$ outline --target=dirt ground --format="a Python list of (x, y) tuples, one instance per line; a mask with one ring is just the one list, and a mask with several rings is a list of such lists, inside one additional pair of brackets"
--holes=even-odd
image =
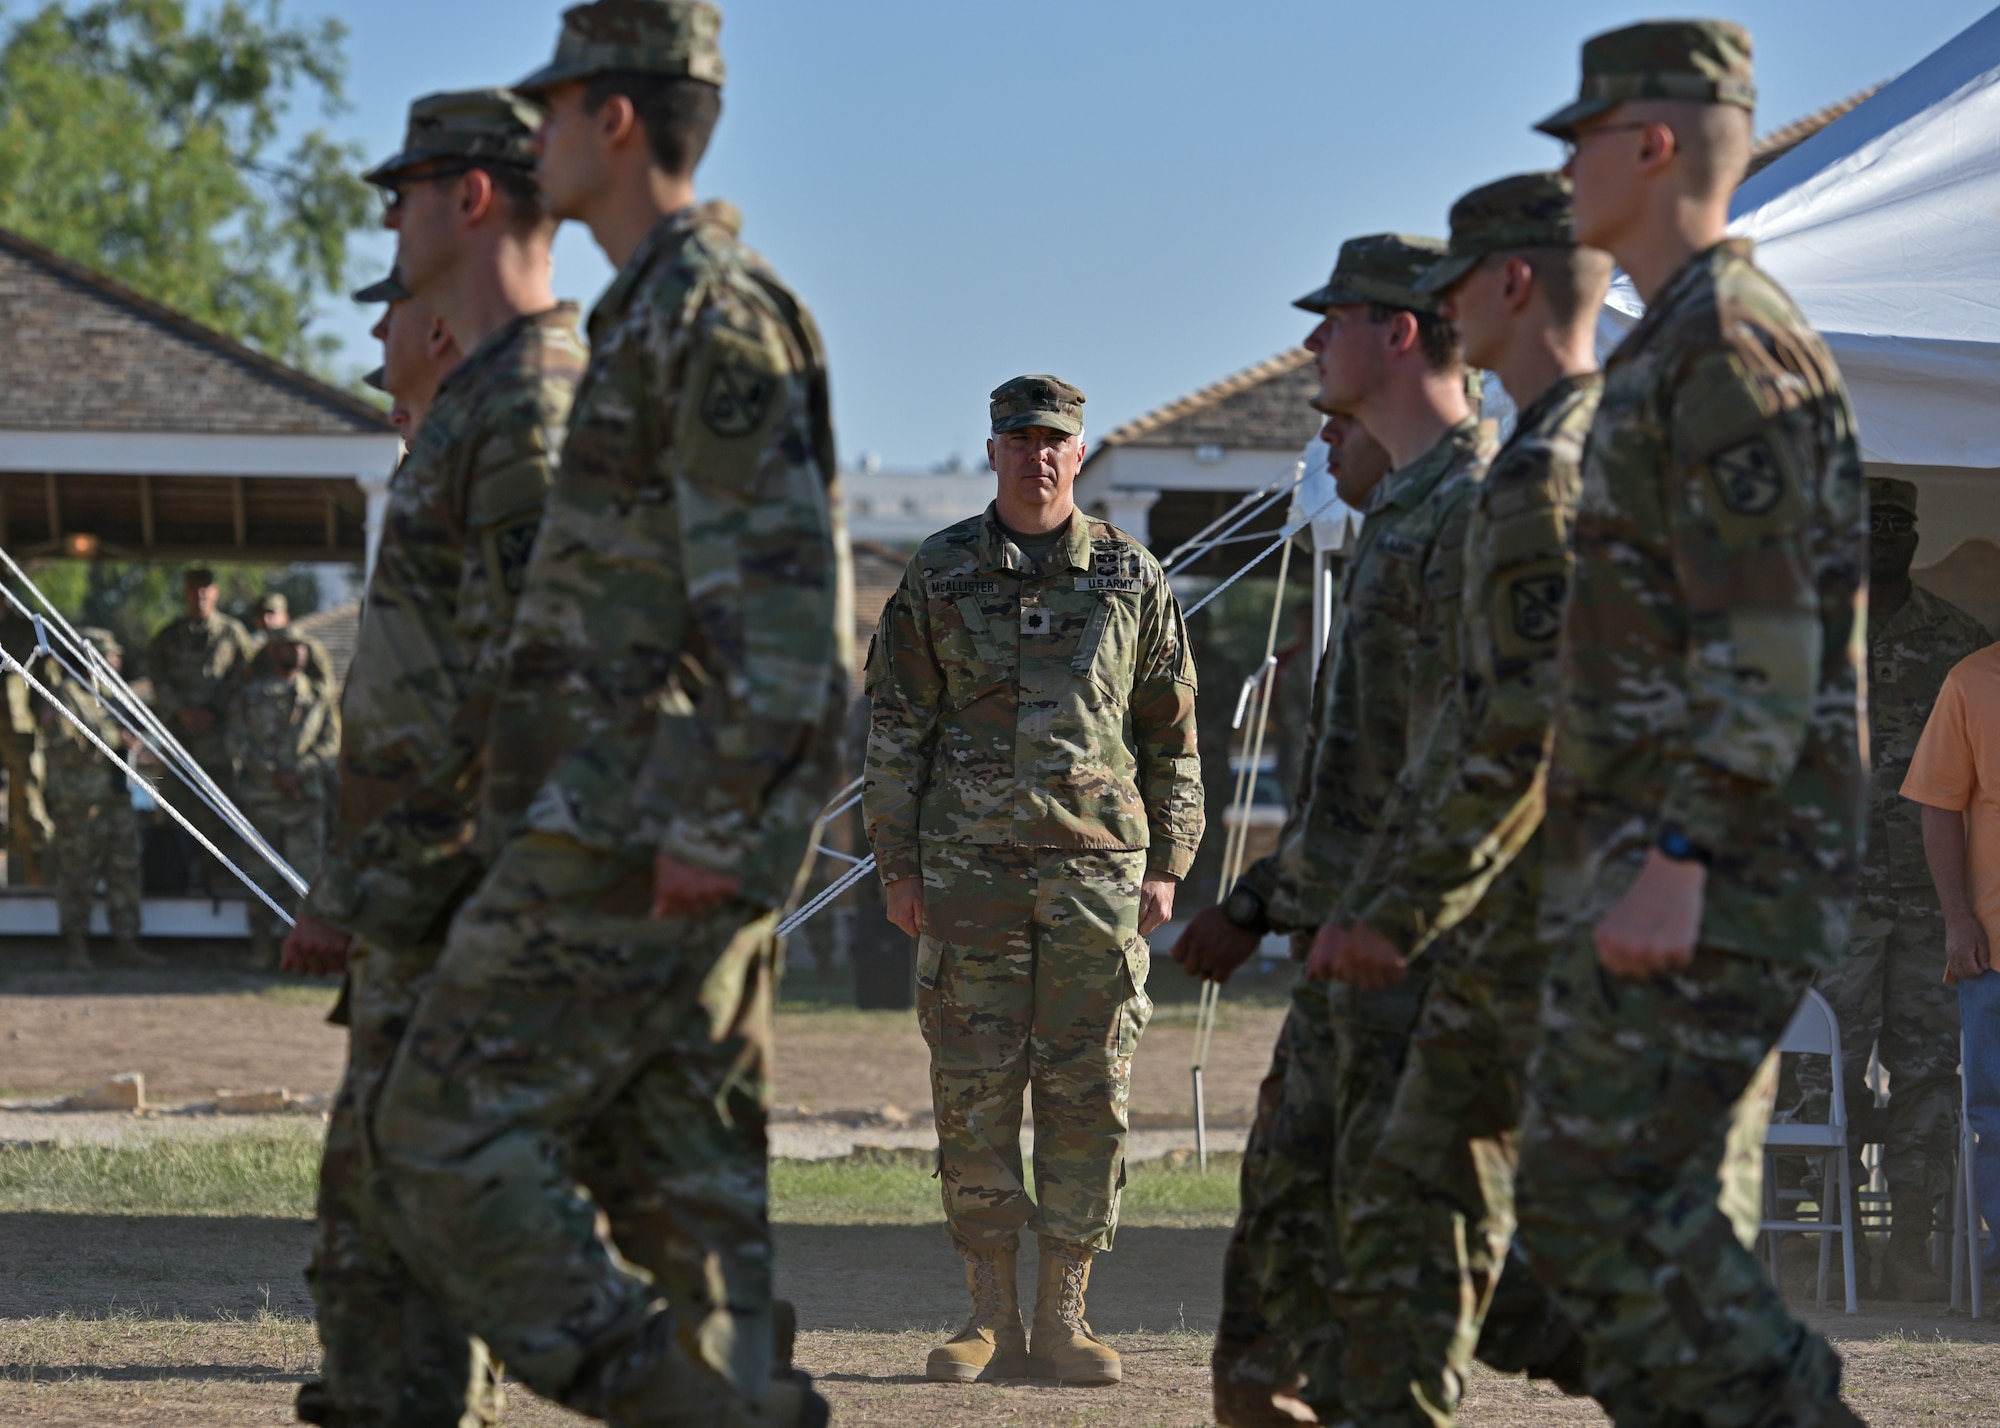
[[(323, 1021), (335, 998), (331, 987), (203, 969), (111, 969), (83, 975), (34, 968), (0, 972), (0, 1099), (44, 1097), (75, 1092), (123, 1071), (143, 1072), (149, 1099), (167, 1104), (211, 1098), (217, 1090), (287, 1089), (298, 1095), (332, 1095), (345, 1058), (343, 1033)], [(929, 1109), (927, 1055), (912, 1014), (835, 1009), (780, 1013), (774, 1100), (781, 1107), (818, 1115), (897, 1109), (918, 1115)], [(1226, 1004), (1205, 1075), (1211, 1125), (1247, 1125), (1283, 1012), (1274, 1006)], [(1138, 1125), (1192, 1124), (1192, 1018), (1184, 1004), (1162, 1007), (1135, 1060), (1132, 1109)]]

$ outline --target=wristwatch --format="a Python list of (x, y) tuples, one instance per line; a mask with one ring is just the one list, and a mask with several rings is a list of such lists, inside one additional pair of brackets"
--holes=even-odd
[(1656, 847), (1669, 860), (1684, 862), (1692, 861), (1707, 866), (1712, 862), (1712, 856), (1708, 849), (1694, 843), (1678, 827), (1668, 826), (1661, 830), (1656, 841)]
[(1245, 931), (1264, 933), (1271, 931), (1264, 898), (1253, 889), (1239, 883), (1230, 893), (1222, 905), (1223, 916), (1231, 925)]

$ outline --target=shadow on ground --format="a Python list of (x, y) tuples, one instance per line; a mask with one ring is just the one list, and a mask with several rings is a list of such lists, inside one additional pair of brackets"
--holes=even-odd
[(133, 1311), (150, 1318), (245, 1318), (265, 1311), (282, 1315), (310, 1316), (313, 1307), (301, 1275), (310, 1251), (310, 1221), (259, 1217), (113, 1216), (18, 1213), (0, 1215), (0, 1319), (41, 1317), (64, 1313), (93, 1317)]

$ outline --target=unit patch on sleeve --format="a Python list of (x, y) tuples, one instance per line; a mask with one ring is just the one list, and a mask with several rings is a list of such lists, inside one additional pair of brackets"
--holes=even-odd
[(703, 392), (700, 409), (705, 424), (718, 436), (733, 438), (749, 435), (760, 427), (778, 391), (778, 381), (771, 373), (759, 371), (742, 362), (718, 361), (711, 371)]
[(1785, 493), (1784, 476), (1764, 438), (1756, 437), (1711, 458), (1709, 463), (1718, 497), (1728, 511), (1741, 516), (1759, 516), (1770, 512)]
[(1536, 574), (1521, 577), (1513, 581), (1510, 588), (1512, 621), (1515, 632), (1525, 640), (1544, 643), (1560, 634), (1566, 585), (1565, 577), (1560, 574)]
[(499, 576), (503, 587), (509, 594), (518, 596), (524, 590), (527, 571), (540, 527), (538, 522), (522, 521), (498, 531), (493, 538)]

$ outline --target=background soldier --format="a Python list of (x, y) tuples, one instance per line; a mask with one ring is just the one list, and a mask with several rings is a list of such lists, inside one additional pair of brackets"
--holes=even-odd
[[(211, 570), (191, 566), (183, 575), (184, 617), (163, 627), (148, 646), (146, 672), (153, 685), (153, 705), (170, 732), (226, 797), (230, 795), (232, 778), (226, 739), (226, 718), (229, 704), (254, 649), (248, 633), (238, 621), (217, 611), (218, 591)], [(189, 787), (172, 780), (163, 791), (202, 834), (234, 861), (237, 845), (220, 816)], [(183, 837), (188, 853), (189, 889), (199, 886), (210, 897), (232, 884), (210, 855)]]
[[(1030, 1227), (1040, 1240), (1033, 1334), (1035, 1370), (1066, 1384), (1113, 1384), (1122, 1377), (1118, 1354), (1091, 1334), (1082, 1303), (1093, 1255), (1112, 1246), (1123, 1174), (1131, 1059), (1149, 1015), (1147, 934), (1170, 919), (1175, 883), (1190, 868), (1203, 826), (1194, 716), (1195, 673), (1178, 604), (1150, 552), (1112, 526), (1076, 513), (1072, 488), (1084, 457), (1081, 391), (1051, 376), (1023, 376), (993, 390), (988, 456), (999, 490), (987, 511), (927, 539), (881, 618), (866, 674), (873, 710), (864, 805), (893, 923), (919, 935), (918, 1015), (931, 1055), (944, 1210), (954, 1243), (966, 1261), (973, 1314), (957, 1337), (930, 1353), (926, 1376), (946, 1382), (1021, 1375), (1027, 1367), (1015, 1288), (1019, 1231)], [(1024, 1092), (1034, 1096), (1036, 1205), (1026, 1194), (1019, 1147)]]
[[(1938, 1205), (1949, 1193), (1957, 1149), (1959, 1022), (1956, 988), (1945, 984), (1945, 924), (1924, 856), (1918, 804), (1900, 797), (1900, 789), (1944, 678), (1955, 663), (1991, 642), (1975, 618), (1911, 582), (1909, 574), (1918, 543), (1916, 487), (1903, 479), (1869, 478), (1870, 562), (1868, 644), (1869, 789), (1867, 854), (1852, 940), (1839, 960), (1816, 978), (1840, 1022), (1854, 1185), (1864, 1184), (1859, 1156), (1863, 1143), (1880, 1143), (1894, 1205), (1883, 1290), (1894, 1299), (1942, 1298), (1950, 1286), (1929, 1263), (1928, 1242)], [(1806, 1119), (1824, 1121), (1830, 1099), (1829, 1061), (1805, 1056), (1796, 1060)], [(1871, 1046), (1890, 1075), (1890, 1103), (1878, 1111), (1865, 1079)]]
[[(115, 950), (125, 961), (159, 962), (140, 950), (141, 906), (140, 833), (124, 769), (110, 759), (55, 710), (44, 705), (39, 712), (49, 769), (48, 802), (54, 820), (57, 896), (68, 967), (81, 971), (92, 967), (87, 941), (91, 908), (101, 881)], [(73, 680), (53, 658), (43, 660), (38, 676), (79, 720), (116, 751), (137, 745), (87, 684)], [(122, 650), (109, 630), (86, 626), (77, 632), (118, 669)]]
[[(326, 686), (309, 676), (309, 646), (280, 630), (265, 645), (230, 705), (227, 744), (234, 766), (239, 807), (266, 842), (309, 885), (318, 878), (325, 841), (325, 809), (340, 739), (340, 721)], [(275, 966), (272, 911), (254, 896), (246, 907), (251, 940), (246, 966), (265, 971)], [(262, 890), (289, 911), (296, 911), (298, 897), (268, 862), (252, 853), (245, 867)]]
[[(0, 711), (0, 764), (7, 776), (7, 885), (17, 887), (40, 885), (45, 880), (41, 860), (49, 845), (52, 831), (44, 799), (46, 773), (34, 696), (19, 673), (8, 671), (0, 676), (0, 692), (4, 692), (5, 706)], [(9, 606), (0, 620), (0, 645), (26, 663), (38, 644), (33, 623)]]
[(1578, 241), (1610, 250), (1647, 305), (1645, 317), (1606, 363), (1603, 398), (1585, 452), (1545, 836), (1543, 932), (1554, 941), (1517, 1181), (1520, 1244), (1533, 1269), (1588, 1344), (1588, 1385), (1616, 1420), (1851, 1426), (1861, 1421), (1839, 1401), (1840, 1360), (1823, 1338), (1794, 1319), (1723, 1211), (1718, 1192), (1733, 1115), (1818, 969), (1845, 948), (1859, 879), (1867, 784), (1861, 715), (1865, 497), (1851, 411), (1834, 360), (1783, 292), (1753, 265), (1748, 244), (1727, 238), (1730, 196), (1750, 161), (1753, 93), (1749, 35), (1733, 23), (1680, 21), (1630, 26), (1584, 44), (1581, 97), (1538, 126), (1569, 143)]
[(452, 1310), (538, 1392), (612, 1421), (731, 1421), (749, 1404), (769, 1423), (803, 1422), (825, 1408), (775, 1352), (765, 1135), (775, 924), (799, 886), (834, 779), (850, 674), (851, 614), (823, 351), (811, 318), (775, 275), (741, 245), (723, 208), (694, 205), (692, 178), (720, 109), (719, 13), (689, 0), (613, 0), (569, 9), (554, 62), (520, 86), (546, 101), (536, 174), (553, 215), (582, 219), (619, 272), (592, 315), (593, 355), (566, 438), (506, 657), (483, 791), (485, 827), (502, 842), (491, 870), (461, 910), (383, 1092), (374, 1135), (403, 1243)]
[[(301, 1389), (300, 1416), (325, 1423), (477, 1420), (497, 1412), (485, 1351), (413, 1278), (391, 1241), (370, 1188), (369, 1119), (451, 918), (485, 866), (475, 838), (495, 679), (542, 514), (555, 451), (585, 359), (573, 306), (557, 303), (549, 286), (554, 225), (531, 178), (534, 106), (505, 90), (432, 94), (412, 104), (403, 150), (366, 175), (388, 198), (386, 225), (399, 231), (397, 267), (390, 279), (356, 296), (385, 298), (385, 383), (418, 417), (408, 455), (394, 478), (354, 662), (345, 689), (335, 838), (285, 951), (292, 970), (351, 972), (349, 1064), (334, 1109), (322, 1166), (311, 1281), (324, 1353), (324, 1379)], [(457, 332), (466, 357), (445, 371), (455, 346), (437, 341), (439, 329)]]
[(399, 271), (394, 270), (386, 277), (352, 295), (357, 303), (385, 303), (384, 313), (370, 332), (384, 347), (384, 364), (363, 380), (390, 395), (392, 402), (390, 419), (407, 446), (414, 442), (445, 375), (457, 365), (463, 354), (451, 332), (429, 304), (414, 296), (403, 282)]
[(1576, 1341), (1518, 1260), (1502, 1274), (1512, 1225), (1511, 1174), (1527, 1061), (1536, 1039), (1546, 948), (1537, 938), (1542, 782), (1556, 693), (1556, 658), (1583, 444), (1601, 392), (1593, 334), (1612, 268), (1608, 254), (1576, 245), (1567, 181), (1550, 173), (1515, 176), (1473, 191), (1452, 207), (1451, 254), (1422, 279), (1461, 336), (1468, 364), (1496, 372), (1521, 408), (1515, 429), (1473, 497), (1465, 547), (1463, 638), (1457, 693), (1462, 714), (1413, 767), (1386, 822), (1406, 842), (1390, 876), (1365, 891), (1344, 954), (1343, 980), (1366, 987), (1400, 984), (1417, 952), (1436, 965), (1384, 1132), (1352, 1192), (1343, 1246), (1348, 1276), (1335, 1295), (1349, 1334), (1344, 1390), (1356, 1426), (1449, 1424), (1474, 1350), (1496, 1368), (1550, 1372), (1556, 1354)]
[[(268, 592), (257, 601), (253, 614), (252, 642), (258, 654), (271, 647), (275, 635), (291, 626), (287, 596), (277, 592)], [(324, 646), (314, 637), (294, 633), (288, 637), (302, 645), (305, 651), (304, 673), (324, 690), (332, 689), (331, 663)]]

